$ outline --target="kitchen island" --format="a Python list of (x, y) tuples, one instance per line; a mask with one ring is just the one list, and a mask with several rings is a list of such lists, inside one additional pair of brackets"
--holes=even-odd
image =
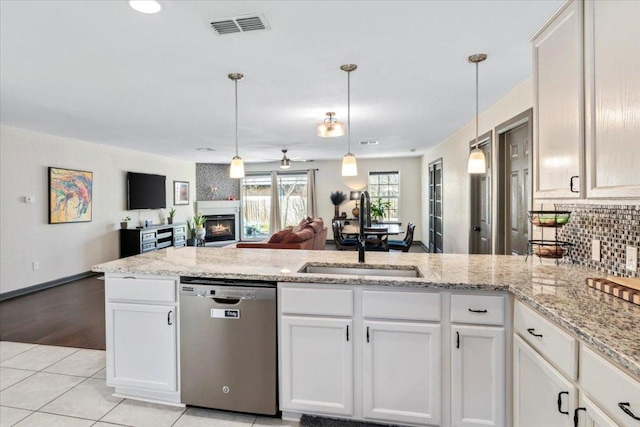
[(356, 254), (328, 251), (249, 250), (226, 248), (189, 248), (171, 248), (94, 266), (93, 271), (107, 273), (107, 277), (129, 275), (176, 277), (181, 276), (272, 281), (286, 287), (288, 283), (298, 286), (334, 288), (338, 287), (410, 290), (440, 292), (500, 293), (512, 295), (572, 336), (614, 364), (637, 382), (640, 377), (640, 307), (604, 294), (585, 286), (586, 277), (605, 277), (604, 273), (573, 265), (541, 264), (537, 258), (525, 261), (523, 257), (443, 254), (385, 253), (367, 253), (367, 267), (410, 268), (416, 266), (423, 277), (388, 277), (362, 275), (323, 274), (299, 272), (307, 265), (357, 265)]

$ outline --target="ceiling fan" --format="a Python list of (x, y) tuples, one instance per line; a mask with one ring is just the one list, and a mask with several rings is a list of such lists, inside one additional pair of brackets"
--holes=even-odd
[[(302, 159), (299, 157), (293, 157), (291, 158), (287, 156), (288, 149), (282, 149), (283, 156), (282, 159), (279, 159), (280, 162), (280, 168), (283, 169), (288, 169), (291, 167), (291, 163), (294, 162), (310, 162), (314, 160), (310, 160)], [(277, 161), (278, 159), (272, 159), (273, 161)]]

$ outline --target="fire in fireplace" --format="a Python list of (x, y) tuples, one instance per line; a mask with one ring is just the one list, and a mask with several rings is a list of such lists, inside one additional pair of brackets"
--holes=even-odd
[(205, 215), (206, 220), (205, 225), (206, 234), (205, 239), (206, 242), (215, 242), (231, 240), (236, 240), (235, 231), (235, 215)]

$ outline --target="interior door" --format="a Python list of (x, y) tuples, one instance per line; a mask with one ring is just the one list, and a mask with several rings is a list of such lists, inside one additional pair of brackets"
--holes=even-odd
[(439, 159), (429, 165), (429, 252), (434, 253), (443, 253), (443, 194), (442, 159)]
[(491, 188), (492, 172), (492, 155), (491, 132), (480, 137), (479, 148), (484, 152), (487, 166), (487, 170), (485, 174), (470, 174), (471, 181), (470, 186), (470, 216), (471, 220), (470, 241), (469, 254), (492, 254), (492, 246), (491, 210), (492, 198)]

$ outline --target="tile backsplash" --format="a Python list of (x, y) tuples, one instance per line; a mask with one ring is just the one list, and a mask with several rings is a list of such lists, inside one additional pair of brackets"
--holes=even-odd
[[(640, 247), (640, 205), (602, 205), (580, 204), (555, 204), (555, 210), (571, 211), (569, 223), (561, 228), (557, 229), (559, 240), (564, 240), (574, 244), (573, 253), (574, 260), (580, 264), (602, 271), (620, 276), (633, 277), (640, 277), (639, 273), (626, 270), (625, 266), (626, 246)], [(599, 262), (591, 259), (592, 239), (597, 239), (601, 241), (601, 258)]]

